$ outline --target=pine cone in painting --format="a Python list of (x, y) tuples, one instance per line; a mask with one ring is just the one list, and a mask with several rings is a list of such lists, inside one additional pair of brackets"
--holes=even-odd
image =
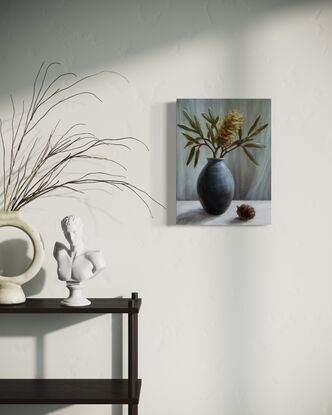
[(245, 220), (249, 220), (254, 218), (255, 216), (255, 211), (254, 207), (251, 206), (246, 204), (241, 204), (243, 205), (237, 206), (237, 213), (240, 219)]

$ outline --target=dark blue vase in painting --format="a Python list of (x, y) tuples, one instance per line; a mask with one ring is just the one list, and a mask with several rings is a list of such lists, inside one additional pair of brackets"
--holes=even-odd
[(220, 215), (227, 211), (233, 199), (234, 193), (234, 179), (231, 172), (225, 163), (224, 159), (208, 158), (207, 164), (205, 165), (200, 174), (197, 181), (197, 190), (200, 202), (207, 213), (215, 215)]

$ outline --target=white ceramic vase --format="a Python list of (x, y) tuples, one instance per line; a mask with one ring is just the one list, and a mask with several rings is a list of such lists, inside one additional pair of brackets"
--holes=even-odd
[(33, 259), (28, 269), (19, 275), (10, 277), (0, 275), (0, 304), (18, 304), (26, 302), (26, 298), (21, 286), (36, 276), (42, 266), (44, 259), (44, 248), (42, 240), (38, 231), (30, 224), (24, 220), (20, 211), (0, 211), (0, 228), (7, 226), (18, 228), (28, 235), (34, 247), (34, 254)]

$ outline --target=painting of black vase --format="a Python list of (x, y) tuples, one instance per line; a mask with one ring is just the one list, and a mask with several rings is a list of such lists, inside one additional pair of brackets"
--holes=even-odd
[(177, 99), (177, 177), (176, 196), (177, 210), (176, 223), (184, 225), (266, 225), (271, 223), (271, 99)]

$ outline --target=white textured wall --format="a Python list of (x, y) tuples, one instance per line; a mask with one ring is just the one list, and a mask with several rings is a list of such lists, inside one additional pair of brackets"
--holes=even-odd
[[(148, 0), (134, 1), (0, 1), (0, 108), (6, 119), (9, 114), (9, 93), (20, 99), (29, 93), (32, 75), (42, 60), (60, 60), (66, 69), (82, 74), (111, 68), (130, 78), (129, 85), (119, 78), (104, 76), (88, 84), (104, 99), (104, 106), (88, 101), (69, 104), (60, 116), (87, 122), (96, 132), (113, 136), (132, 134), (143, 139), (151, 147), (148, 154), (139, 147), (129, 155), (118, 155), (130, 166), (129, 177), (167, 205), (168, 213), (154, 208), (155, 219), (151, 220), (142, 205), (128, 194), (91, 194), (89, 203), (99, 207), (98, 211), (72, 199), (47, 199), (26, 209), (25, 215), (40, 228), (46, 243), (45, 283), (30, 287), (30, 293), (47, 297), (64, 295), (65, 289), (56, 279), (54, 262), (51, 257), (53, 242), (62, 236), (58, 222), (67, 213), (80, 213), (90, 231), (91, 246), (100, 246), (108, 258), (108, 272), (86, 286), (90, 296), (123, 295), (137, 290), (144, 299), (140, 327), (140, 371), (143, 381), (140, 413), (146, 415), (184, 415), (215, 414), (248, 415), (331, 415), (332, 408), (332, 282), (330, 206), (332, 202), (331, 72), (332, 6), (330, 1), (271, 0), (183, 1)], [(271, 97), (273, 124), (272, 176), (273, 226), (258, 228), (174, 227), (175, 177), (175, 108), (173, 103), (177, 97)], [(0, 319), (0, 377), (63, 376), (108, 376), (111, 371), (111, 334), (103, 330), (112, 322), (106, 317), (90, 318), (7, 316)], [(1, 414), (10, 415), (55, 413), (60, 415), (110, 414), (110, 408), (51, 407), (0, 407)]]

